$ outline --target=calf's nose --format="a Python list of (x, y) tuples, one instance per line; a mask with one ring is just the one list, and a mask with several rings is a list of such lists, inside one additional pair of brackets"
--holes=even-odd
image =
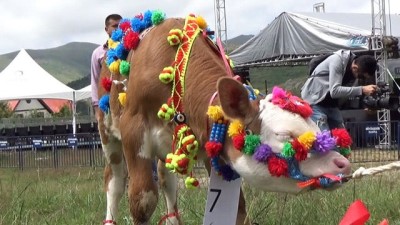
[(334, 164), (340, 173), (347, 175), (351, 173), (351, 165), (348, 159), (344, 158), (334, 158), (333, 161)]

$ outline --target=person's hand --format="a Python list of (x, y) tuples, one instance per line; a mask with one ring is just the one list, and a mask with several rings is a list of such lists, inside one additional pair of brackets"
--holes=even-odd
[(375, 85), (369, 85), (365, 86), (362, 86), (362, 93), (369, 96), (370, 95), (371, 95), (376, 92), (377, 88), (377, 86)]
[(99, 122), (100, 116), (100, 110), (98, 106), (94, 106), (94, 109), (95, 117), (97, 121), (98, 122)]

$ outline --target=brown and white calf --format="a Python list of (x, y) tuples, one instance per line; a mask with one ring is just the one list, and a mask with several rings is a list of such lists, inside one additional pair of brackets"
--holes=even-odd
[(123, 80), (124, 78), (119, 74), (111, 74), (104, 61), (103, 60), (98, 87), (100, 97), (109, 93), (110, 99), (109, 103), (110, 105), (110, 110), (107, 114), (100, 110), (98, 126), (103, 150), (106, 161), (106, 165), (104, 171), (104, 188), (107, 196), (106, 217), (102, 224), (107, 225), (117, 224), (115, 222), (118, 212), (118, 205), (125, 191), (127, 180), (127, 169), (122, 149), (121, 136), (119, 129), (119, 119), (122, 111), (122, 107), (118, 100), (118, 94), (123, 92), (123, 85), (112, 84), (110, 90), (106, 90), (102, 82), (104, 79)]
[[(173, 62), (177, 50), (176, 46), (169, 45), (166, 39), (170, 30), (175, 28), (182, 29), (184, 25), (184, 19), (178, 19), (170, 18), (152, 29), (140, 43), (132, 57), (128, 57), (131, 67), (128, 84), (126, 105), (122, 113), (119, 124), (123, 149), (129, 176), (128, 194), (130, 211), (135, 224), (148, 224), (158, 202), (158, 193), (157, 186), (152, 177), (152, 160), (156, 157), (164, 161), (167, 154), (171, 152), (172, 138), (175, 126), (174, 122), (161, 120), (157, 115), (161, 105), (167, 101), (171, 94), (171, 85), (162, 84), (159, 79), (159, 73)], [(248, 91), (238, 82), (228, 77), (224, 62), (205, 36), (199, 35), (193, 44), (186, 72), (185, 84), (185, 92), (182, 102), (187, 121), (199, 143), (200, 151), (198, 156), (199, 160), (205, 157), (204, 147), (209, 137), (211, 123), (207, 121), (207, 110), (214, 93), (218, 90), (218, 96), (212, 101), (212, 105), (221, 105), (226, 117), (242, 121), (245, 127), (260, 135), (262, 143), (268, 143), (274, 153), (281, 152), (284, 142), (298, 137), (305, 132), (319, 133), (318, 127), (309, 119), (282, 109), (271, 103), (270, 97), (251, 103), (248, 98)], [(230, 164), (244, 180), (250, 184), (265, 190), (292, 193), (298, 193), (305, 189), (298, 188), (296, 181), (286, 176), (271, 176), (266, 165), (235, 149), (231, 140), (227, 138), (224, 146), (222, 155), (225, 161)], [(308, 157), (300, 163), (300, 169), (303, 174), (310, 177), (319, 177), (325, 174), (350, 174), (350, 164), (348, 160), (336, 152), (332, 151), (327, 154), (319, 155), (310, 153)], [(167, 200), (168, 213), (177, 212), (177, 179), (175, 175), (167, 170), (164, 165), (159, 164), (160, 184)], [(121, 152), (114, 150), (107, 154), (113, 171), (108, 187), (110, 189), (113, 183), (124, 184), (126, 175)], [(109, 193), (111, 199), (120, 197), (123, 185)], [(179, 217), (175, 214), (168, 219), (168, 224), (181, 224)], [(109, 147), (120, 143), (109, 137)], [(110, 203), (110, 210), (112, 215), (114, 206)], [(237, 224), (243, 224), (243, 219), (239, 218)], [(105, 144), (105, 152), (109, 148)]]

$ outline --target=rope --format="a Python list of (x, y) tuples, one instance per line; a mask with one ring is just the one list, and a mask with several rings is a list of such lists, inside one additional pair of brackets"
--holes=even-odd
[(376, 167), (368, 168), (361, 167), (359, 168), (349, 177), (347, 178), (360, 178), (367, 175), (373, 175), (381, 173), (385, 171), (393, 170), (396, 169), (400, 169), (400, 161), (398, 161), (385, 165)]

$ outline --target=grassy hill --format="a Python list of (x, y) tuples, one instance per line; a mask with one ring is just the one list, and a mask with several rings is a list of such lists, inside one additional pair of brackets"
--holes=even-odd
[[(89, 76), (90, 72), (90, 60), (92, 52), (97, 46), (96, 44), (79, 42), (73, 42), (62, 46), (54, 48), (39, 50), (26, 50), (31, 57), (41, 66), (48, 72), (56, 78), (62, 82), (66, 84)], [(4, 69), (15, 57), (19, 53), (18, 52), (7, 53), (9, 54), (0, 55), (0, 71)], [(90, 83), (86, 83), (87, 86)]]
[(287, 66), (283, 67), (263, 67), (251, 68), (249, 72), (250, 72), (250, 77), (251, 83), (254, 87), (258, 89), (263, 93), (265, 93), (266, 86), (269, 94), (272, 90), (273, 86), (279, 86), (285, 89), (290, 91), (294, 94), (298, 95), (300, 94), (300, 90), (305, 81), (307, 77), (307, 66)]
[[(42, 67), (60, 81), (75, 89), (80, 89), (90, 84), (90, 59), (92, 51), (98, 46), (96, 44), (80, 42), (73, 42), (62, 46), (54, 48), (38, 50), (27, 50), (28, 54)], [(278, 85), (297, 94), (305, 80), (307, 68), (304, 66), (296, 66), (292, 67), (289, 66), (285, 67), (263, 67), (250, 69), (250, 78), (253, 86), (265, 93), (265, 80), (267, 83), (268, 90), (271, 91), (273, 86)], [(238, 47), (254, 36), (252, 35), (241, 35), (228, 40), (228, 49), (231, 50)], [(0, 56), (0, 72), (14, 59), (18, 51), (6, 54)]]

